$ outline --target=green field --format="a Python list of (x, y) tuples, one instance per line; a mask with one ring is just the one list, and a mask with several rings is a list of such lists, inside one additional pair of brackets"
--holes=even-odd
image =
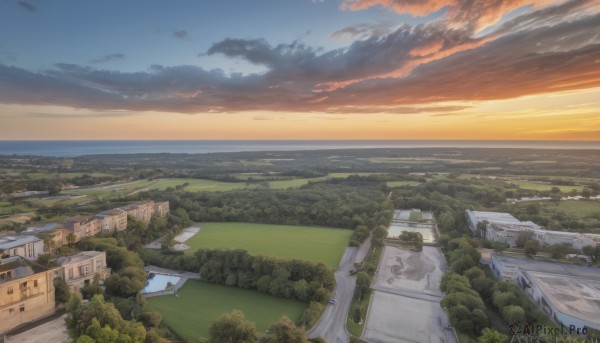
[(411, 186), (417, 186), (421, 184), (420, 182), (416, 181), (391, 181), (387, 182), (387, 184), (388, 187), (392, 187)]
[(243, 311), (247, 319), (255, 323), (258, 330), (264, 332), (270, 324), (278, 320), (281, 316), (286, 315), (294, 321), (298, 319), (305, 308), (306, 304), (294, 300), (279, 298), (254, 291), (243, 289), (205, 283), (195, 280), (188, 280), (184, 286), (178, 291), (178, 297), (170, 295), (148, 298), (146, 303), (150, 309), (158, 311), (163, 317), (166, 324), (180, 337), (196, 343), (200, 337), (208, 338), (208, 329), (211, 323), (220, 315), (236, 309)]
[(567, 186), (547, 184), (520, 180), (516, 180), (512, 179), (507, 181), (508, 182), (516, 185), (523, 189), (527, 189), (539, 191), (550, 191), (554, 187), (558, 187), (562, 193), (567, 193), (574, 189), (580, 192), (583, 188), (583, 186)]
[(334, 269), (339, 265), (344, 250), (347, 245), (352, 234), (352, 230), (318, 227), (260, 224), (241, 223), (202, 223), (200, 232), (185, 242), (191, 247), (190, 252), (194, 252), (199, 248), (243, 248), (253, 254), (261, 254), (267, 256), (275, 256), (287, 259), (301, 259), (314, 262), (321, 262)]

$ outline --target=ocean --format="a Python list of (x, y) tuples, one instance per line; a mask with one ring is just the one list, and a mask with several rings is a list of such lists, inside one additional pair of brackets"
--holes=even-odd
[(0, 155), (23, 155), (69, 157), (103, 154), (169, 153), (178, 153), (195, 154), (210, 153), (256, 151), (284, 151), (307, 150), (347, 149), (388, 148), (430, 148), (434, 147), (453, 148), (520, 148), (543, 149), (600, 149), (600, 141), (494, 141), (458, 140), (202, 140), (170, 141), (142, 140), (128, 141), (0, 141)]

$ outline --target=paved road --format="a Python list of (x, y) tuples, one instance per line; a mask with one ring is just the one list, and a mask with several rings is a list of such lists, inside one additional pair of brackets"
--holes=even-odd
[(339, 267), (335, 274), (336, 284), (333, 297), (337, 300), (335, 305), (329, 304), (320, 319), (312, 329), (308, 333), (308, 338), (314, 338), (319, 336), (325, 338), (328, 343), (348, 343), (350, 337), (346, 330), (347, 316), (354, 292), (355, 283), (355, 279), (349, 275), (350, 270), (354, 269), (354, 262), (360, 262), (365, 258), (370, 246), (370, 237), (359, 248), (353, 247), (346, 248)]
[(349, 340), (349, 336), (346, 331), (345, 325), (350, 304), (353, 296), (355, 283), (354, 279), (348, 276), (349, 271), (353, 268), (353, 263), (358, 249), (355, 247), (348, 247), (345, 251), (339, 268), (335, 273), (336, 284), (333, 297), (337, 300), (335, 305), (329, 304), (318, 322), (308, 333), (308, 338), (314, 338), (320, 336), (325, 338), (328, 343), (347, 343)]

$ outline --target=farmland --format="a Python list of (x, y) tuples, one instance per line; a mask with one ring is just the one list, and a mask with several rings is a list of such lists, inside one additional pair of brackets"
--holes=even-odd
[(239, 223), (202, 223), (200, 232), (185, 243), (191, 247), (189, 251), (193, 252), (199, 248), (243, 248), (253, 254), (261, 254), (267, 256), (274, 256), (287, 259), (301, 259), (313, 262), (322, 262), (331, 268), (335, 269), (339, 263), (344, 250), (353, 231), (348, 230), (320, 227)]
[(191, 342), (197, 342), (200, 337), (208, 338), (208, 329), (211, 323), (220, 315), (236, 309), (243, 311), (247, 319), (256, 323), (257, 331), (264, 332), (270, 324), (278, 320), (281, 316), (286, 315), (294, 321), (299, 318), (306, 305), (298, 301), (279, 298), (249, 290), (205, 283), (195, 280), (188, 280), (184, 286), (179, 290), (177, 297), (171, 295), (155, 297), (147, 299), (148, 307), (161, 313), (166, 324), (179, 336)]

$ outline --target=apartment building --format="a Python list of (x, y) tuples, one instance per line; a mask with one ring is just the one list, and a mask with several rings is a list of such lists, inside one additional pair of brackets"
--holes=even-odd
[(89, 216), (76, 216), (68, 219), (64, 223), (64, 227), (70, 232), (74, 233), (77, 238), (77, 241), (85, 237), (90, 237), (95, 235), (101, 231), (101, 221), (93, 217)]
[(136, 204), (132, 204), (121, 207), (117, 209), (124, 211), (129, 215), (135, 217), (143, 222), (148, 223), (151, 221), (153, 214), (154, 216), (155, 205), (154, 201), (149, 201), (144, 203)]
[(161, 202), (156, 202), (154, 206), (154, 215), (161, 217), (164, 217), (168, 215), (170, 211), (170, 205), (168, 201), (165, 201)]
[(55, 299), (53, 283), (53, 271), (42, 267), (31, 262), (21, 257), (15, 256), (0, 260), (0, 334), (3, 334), (19, 326), (48, 316), (54, 313), (55, 305)]
[[(52, 240), (54, 247), (58, 247), (66, 244), (66, 236), (68, 232), (62, 224), (56, 223), (43, 223), (41, 224), (35, 224), (27, 228), (23, 233), (25, 235), (34, 235), (41, 239), (45, 236), (50, 236)], [(51, 247), (44, 246), (45, 251), (49, 251)]]
[(36, 260), (38, 256), (44, 253), (44, 245), (43, 240), (35, 236), (4, 234), (6, 235), (0, 235), (0, 252), (2, 256), (20, 256), (32, 260)]
[(117, 209), (114, 209), (102, 212), (93, 217), (101, 221), (101, 230), (117, 230), (121, 231), (126, 229), (127, 225), (127, 212)]
[(100, 280), (105, 280), (110, 274), (111, 269), (107, 267), (106, 260), (106, 252), (90, 251), (84, 251), (70, 256), (60, 257), (57, 262), (62, 266), (55, 270), (55, 276), (65, 280), (71, 291), (80, 291), (82, 287), (93, 282), (94, 276), (98, 273)]

